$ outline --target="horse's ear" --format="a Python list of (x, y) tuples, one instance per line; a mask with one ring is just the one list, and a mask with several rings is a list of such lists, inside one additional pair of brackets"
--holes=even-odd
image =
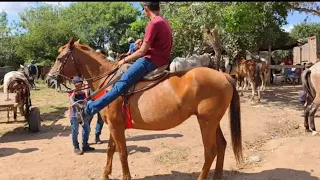
[(80, 44), (80, 39), (79, 39), (73, 44), (77, 45)]
[(24, 66), (20, 64), (20, 68), (24, 68)]
[(68, 42), (69, 48), (70, 48), (74, 45), (75, 41), (74, 35), (71, 40)]

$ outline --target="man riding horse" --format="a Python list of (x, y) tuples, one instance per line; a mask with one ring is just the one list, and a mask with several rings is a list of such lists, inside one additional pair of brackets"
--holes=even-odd
[(122, 75), (120, 80), (114, 84), (113, 88), (96, 101), (89, 101), (86, 107), (82, 109), (81, 113), (78, 113), (78, 119), (87, 119), (89, 118), (101, 110), (139, 81), (146, 75), (150, 72), (161, 66), (168, 64), (171, 52), (172, 46), (172, 33), (171, 28), (169, 24), (164, 18), (159, 15), (160, 7), (159, 2), (143, 2), (142, 5), (144, 9), (145, 14), (150, 20), (146, 28), (145, 36), (142, 44), (141, 48), (132, 54), (119, 61), (118, 64), (120, 66), (125, 63), (128, 63), (132, 61), (135, 61), (131, 67)]

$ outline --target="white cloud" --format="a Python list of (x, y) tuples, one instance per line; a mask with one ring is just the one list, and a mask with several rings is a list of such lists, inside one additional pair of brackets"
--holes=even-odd
[(287, 32), (289, 32), (293, 29), (294, 25), (293, 24), (289, 24), (282, 27), (282, 29), (283, 29)]
[(0, 2), (0, 10), (1, 10), (5, 11), (8, 15), (12, 14), (16, 14), (22, 11), (26, 8), (30, 6), (34, 5), (34, 2)]
[(47, 4), (56, 5), (61, 4), (63, 6), (69, 6), (71, 3), (75, 3), (73, 2), (43, 2)]

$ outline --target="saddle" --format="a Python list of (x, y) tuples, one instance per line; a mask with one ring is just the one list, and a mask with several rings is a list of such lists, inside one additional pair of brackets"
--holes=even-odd
[[(129, 95), (146, 90), (156, 85), (166, 78), (170, 73), (170, 72), (166, 70), (168, 66), (169, 65), (165, 65), (160, 67), (150, 72), (145, 76), (143, 77), (141, 81), (140, 81), (136, 84), (130, 88), (126, 94), (123, 95)], [(127, 63), (123, 65), (122, 65), (116, 73), (112, 79), (120, 79), (121, 75), (129, 69), (129, 68), (133, 64)], [(137, 85), (139, 83), (138, 87)]]
[[(169, 65), (164, 65), (152, 71), (145, 76), (137, 83), (128, 89), (128, 91), (123, 94), (122, 114), (123, 114), (125, 121), (126, 128), (130, 129), (131, 128), (133, 127), (129, 103), (129, 97), (133, 94), (139, 92), (144, 91), (153, 87), (167, 78), (170, 73), (170, 72), (165, 69), (167, 69)], [(94, 100), (100, 97), (105, 93), (111, 89), (114, 83), (120, 79), (122, 74), (128, 70), (128, 68), (133, 64), (126, 63), (121, 66), (111, 77), (105, 88), (103, 88), (93, 93), (91, 96)]]

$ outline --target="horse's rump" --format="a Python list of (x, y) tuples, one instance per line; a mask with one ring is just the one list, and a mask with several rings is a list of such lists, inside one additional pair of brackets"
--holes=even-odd
[(301, 80), (304, 91), (307, 93), (307, 98), (311, 103), (315, 97), (315, 95), (316, 93), (314, 88), (311, 82), (311, 70), (309, 69), (307, 69), (303, 71), (301, 75)]
[(13, 92), (15, 88), (19, 88), (18, 85), (19, 84), (24, 83), (24, 85), (29, 87), (31, 90), (31, 86), (27, 78), (22, 72), (16, 71), (10, 71), (12, 72), (8, 72), (4, 77), (3, 88), (4, 93), (11, 92)]

